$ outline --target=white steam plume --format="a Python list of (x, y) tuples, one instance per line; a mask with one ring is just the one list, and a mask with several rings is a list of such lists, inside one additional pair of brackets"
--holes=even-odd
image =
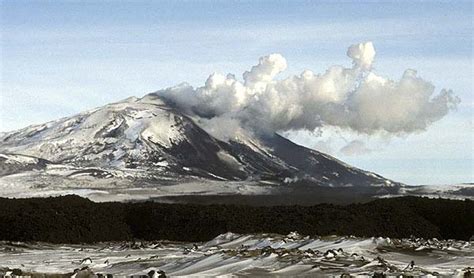
[(366, 146), (364, 142), (360, 140), (353, 140), (339, 150), (339, 151), (345, 155), (351, 156), (367, 154), (367, 153), (371, 153), (373, 150), (367, 147)]
[(337, 65), (331, 67), (321, 74), (306, 70), (299, 74), (279, 80), (274, 78), (287, 68), (286, 58), (279, 54), (274, 54), (260, 58), (259, 63), (243, 74), (243, 82), (238, 80), (233, 74), (223, 75), (215, 73), (209, 76), (204, 86), (196, 88), (183, 84), (157, 92), (164, 99), (191, 114), (206, 118), (207, 125), (214, 122), (218, 130), (220, 123), (237, 123), (242, 127), (261, 132), (271, 132), (323, 128), (329, 125), (367, 134), (382, 132), (396, 135), (410, 133), (426, 129), (430, 124), (440, 119), (457, 106), (460, 101), (450, 90), (442, 90), (436, 95), (433, 84), (418, 77), (415, 70), (407, 69), (398, 82), (378, 75), (371, 70), (375, 55), (375, 49), (371, 41), (350, 46), (346, 54), (353, 60), (353, 66), (349, 68)]

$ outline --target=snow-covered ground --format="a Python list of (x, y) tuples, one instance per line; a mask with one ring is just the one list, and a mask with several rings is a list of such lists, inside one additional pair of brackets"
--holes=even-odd
[[(96, 168), (76, 168), (69, 165), (47, 165), (45, 169), (25, 172), (0, 177), (0, 197), (16, 198), (45, 197), (73, 194), (88, 198), (96, 202), (140, 200), (158, 197), (185, 195), (219, 195), (238, 194), (243, 195), (260, 194), (269, 194), (276, 188), (270, 184), (251, 181), (222, 181), (205, 179), (197, 177), (183, 177), (162, 175), (158, 177), (149, 172), (131, 169), (126, 171)], [(151, 180), (148, 176), (154, 176)]]
[(355, 275), (372, 275), (377, 272), (395, 276), (403, 274), (418, 276), (422, 275), (462, 276), (470, 268), (473, 272), (474, 250), (472, 243), (463, 241), (444, 241), (440, 240), (372, 238), (338, 237), (313, 238), (303, 237), (295, 232), (285, 236), (271, 234), (241, 235), (229, 233), (218, 236), (209, 242), (191, 243), (167, 242), (136, 242), (104, 243), (92, 245), (56, 245), (40, 243), (29, 244), (25, 243), (0, 242), (0, 275), (8, 269), (19, 268), (24, 272), (49, 273), (72, 273), (74, 269), (83, 269), (94, 273), (111, 274), (117, 276), (146, 274), (152, 270), (162, 270), (170, 277), (214, 277), (222, 275), (255, 276), (295, 276), (340, 275), (344, 273)]
[(462, 200), (467, 199), (474, 200), (474, 183), (464, 183), (462, 184), (451, 184), (431, 185), (409, 186), (405, 186), (400, 188), (399, 194), (395, 194), (382, 196), (379, 197), (387, 197), (385, 198), (411, 195), (423, 197), (436, 198), (441, 198), (458, 200)]
[[(88, 198), (96, 202), (143, 200), (151, 198), (186, 195), (255, 195), (280, 194), (281, 187), (278, 183), (267, 181), (238, 181), (212, 180), (190, 175), (178, 175), (164, 172), (158, 167), (151, 171), (139, 169), (115, 169), (96, 167), (79, 167), (61, 164), (45, 164), (39, 167), (34, 164), (35, 160), (31, 158), (32, 163), (20, 166), (24, 168), (33, 165), (31, 170), (25, 171), (4, 176), (0, 176), (0, 197), (21, 198), (58, 196), (62, 195), (73, 194)], [(474, 200), (474, 184), (457, 184), (455, 185), (440, 185), (404, 186), (400, 187), (398, 194), (378, 195), (378, 197), (394, 197), (411, 195), (435, 198), (464, 199)]]

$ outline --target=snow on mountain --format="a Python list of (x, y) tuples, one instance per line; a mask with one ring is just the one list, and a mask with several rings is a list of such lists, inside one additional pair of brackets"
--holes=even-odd
[(305, 181), (315, 185), (336, 187), (371, 186), (393, 186), (397, 184), (378, 175), (352, 167), (328, 155), (297, 145), (277, 134), (270, 136), (257, 136), (251, 132), (242, 131), (236, 136), (227, 140), (217, 139), (207, 132), (194, 120), (166, 103), (157, 94), (149, 94), (142, 98), (130, 98), (72, 116), (43, 124), (30, 126), (19, 130), (0, 134), (0, 177), (0, 185), (28, 184), (33, 183), (32, 187), (45, 187), (49, 183), (76, 185), (76, 187), (125, 187), (138, 184), (153, 188), (159, 185), (188, 182), (193, 180), (208, 181), (244, 181), (248, 183), (269, 182), (275, 184), (288, 184), (297, 181)]
[[(185, 128), (182, 117), (176, 114), (158, 101), (153, 103), (140, 102), (136, 99), (128, 99), (122, 102), (112, 104), (77, 115), (40, 125), (32, 126), (18, 131), (5, 134), (0, 138), (1, 144), (0, 148), (3, 152), (27, 154), (38, 157), (47, 158), (52, 161), (77, 165), (97, 165), (124, 166), (135, 159), (146, 161), (152, 148), (149, 144), (156, 146), (170, 147), (172, 143), (177, 143), (181, 140), (185, 140), (184, 135), (180, 130)], [(159, 148), (154, 148), (155, 152), (159, 152)]]
[(52, 163), (46, 160), (34, 157), (22, 155), (8, 154), (0, 154), (0, 177), (26, 171), (45, 169), (47, 165)]

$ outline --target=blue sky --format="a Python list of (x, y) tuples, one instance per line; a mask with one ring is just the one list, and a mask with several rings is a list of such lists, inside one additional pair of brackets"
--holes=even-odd
[[(474, 181), (473, 138), (473, 7), (469, 1), (421, 2), (412, 1), (382, 2), (371, 1), (367, 3), (323, 1), (246, 1), (240, 2), (218, 1), (153, 2), (96, 1), (1, 1), (1, 34), (0, 131), (6, 131), (59, 118), (131, 96), (138, 96), (185, 81), (195, 86), (201, 86), (211, 72), (240, 74), (255, 64), (259, 57), (272, 53), (281, 53), (288, 60), (288, 69), (282, 76), (301, 73), (305, 68), (322, 73), (332, 64), (351, 65), (345, 54), (349, 45), (365, 41), (373, 41), (377, 51), (374, 68), (377, 73), (398, 80), (406, 68), (415, 68), (421, 77), (432, 82), (436, 87), (436, 92), (443, 88), (451, 89), (463, 100), (458, 109), (422, 132), (401, 137), (368, 136), (333, 130), (324, 131), (322, 136), (301, 132), (288, 135), (300, 144), (326, 151), (346, 162), (406, 183), (453, 183)], [(353, 156), (340, 152), (341, 147), (351, 139), (366, 142), (367, 151)]]

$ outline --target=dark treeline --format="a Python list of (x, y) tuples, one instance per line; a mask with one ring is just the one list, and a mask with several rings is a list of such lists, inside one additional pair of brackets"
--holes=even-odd
[(429, 238), (459, 239), (468, 240), (474, 233), (474, 202), (469, 200), (465, 201), (414, 197), (405, 197), (376, 200), (361, 204), (340, 205), (324, 204), (309, 206), (279, 206), (265, 207), (230, 205), (165, 204), (152, 202), (136, 203), (95, 203), (90, 200), (71, 195), (51, 198), (13, 199), (0, 198), (0, 240), (21, 241), (41, 241), (59, 243), (70, 243), (131, 240), (135, 239), (154, 240), (204, 241), (229, 231), (237, 233), (274, 233), (285, 234), (294, 231), (310, 236), (335, 234), (339, 235), (405, 237), (413, 236)]

